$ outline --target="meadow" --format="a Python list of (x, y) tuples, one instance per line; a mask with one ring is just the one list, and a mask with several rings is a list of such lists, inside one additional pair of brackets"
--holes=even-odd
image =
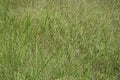
[(120, 80), (120, 0), (0, 0), (0, 80)]

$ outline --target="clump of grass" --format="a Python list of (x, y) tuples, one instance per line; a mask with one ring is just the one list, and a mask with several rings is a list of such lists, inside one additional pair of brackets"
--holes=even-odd
[(37, 1), (31, 0), (32, 1), (24, 0), (19, 1), (13, 0), (1, 0), (0, 3), (0, 79), (3, 80), (61, 80), (62, 79), (69, 80), (119, 80), (120, 72), (120, 56), (119, 54), (120, 50), (119, 45), (120, 45), (119, 41), (120, 37), (120, 27), (119, 29), (120, 23), (120, 18), (119, 11), (120, 13), (119, 5), (119, 1), (112, 2), (106, 3), (106, 1), (96, 0), (89, 1), (87, 0), (63, 0), (59, 1), (53, 0), (54, 1), (48, 0)]

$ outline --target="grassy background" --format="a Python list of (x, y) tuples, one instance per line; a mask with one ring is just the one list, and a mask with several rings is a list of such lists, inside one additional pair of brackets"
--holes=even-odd
[(120, 0), (0, 0), (0, 80), (120, 80), (120, 40)]

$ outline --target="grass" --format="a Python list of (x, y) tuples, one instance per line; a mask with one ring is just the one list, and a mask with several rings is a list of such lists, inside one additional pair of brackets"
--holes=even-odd
[(0, 0), (0, 80), (120, 80), (120, 41), (120, 0), (90, 0), (92, 1), (86, 0), (29, 0)]

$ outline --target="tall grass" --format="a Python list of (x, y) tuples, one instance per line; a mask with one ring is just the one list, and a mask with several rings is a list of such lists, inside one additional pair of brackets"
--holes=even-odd
[(119, 80), (120, 78), (120, 38), (120, 7), (119, 9), (120, 1), (118, 0), (90, 0), (92, 1), (86, 0), (35, 0), (37, 1), (31, 0), (0, 0), (0, 80)]

